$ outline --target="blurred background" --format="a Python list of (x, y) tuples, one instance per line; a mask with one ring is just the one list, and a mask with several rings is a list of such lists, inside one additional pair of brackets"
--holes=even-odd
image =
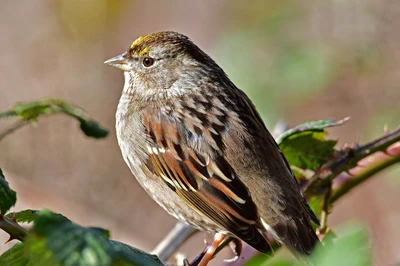
[[(329, 130), (331, 139), (339, 139), (339, 146), (356, 142), (362, 143), (383, 134), (384, 124), (390, 129), (396, 128), (400, 121), (400, 1), (362, 0), (355, 1), (333, 0), (256, 0), (251, 3), (237, 0), (156, 1), (100, 0), (28, 0), (12, 1), (0, 0), (0, 111), (8, 109), (16, 102), (28, 101), (46, 97), (56, 97), (70, 101), (82, 107), (111, 131), (109, 137), (102, 140), (89, 139), (81, 133), (76, 122), (65, 116), (55, 116), (40, 119), (36, 126), (28, 126), (5, 138), (0, 144), (0, 165), (6, 177), (18, 194), (18, 203), (14, 210), (47, 208), (65, 215), (77, 223), (111, 229), (112, 238), (150, 251), (177, 222), (151, 200), (137, 183), (121, 157), (114, 130), (114, 115), (123, 84), (122, 72), (103, 65), (105, 60), (126, 50), (137, 36), (163, 30), (173, 30), (186, 34), (221, 65), (236, 85), (247, 93), (257, 106), (270, 129), (279, 120), (286, 120), (292, 127), (307, 120), (353, 118), (346, 125)], [(400, 203), (399, 166), (384, 171), (343, 198), (335, 206), (328, 221), (332, 227), (356, 220), (369, 228), (375, 265), (393, 265), (400, 262)], [(191, 259), (204, 248), (203, 239), (212, 240), (207, 233), (198, 233), (180, 249)], [(0, 132), (8, 127), (13, 121), (2, 120), (0, 124)], [(8, 236), (0, 231), (0, 243), (5, 242)], [(225, 255), (220, 255), (213, 263), (218, 266)], [(8, 245), (0, 245), (2, 251)]]

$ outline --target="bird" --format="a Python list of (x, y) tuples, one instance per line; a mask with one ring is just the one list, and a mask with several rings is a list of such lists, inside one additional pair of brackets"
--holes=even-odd
[(308, 204), (288, 163), (249, 97), (233, 83), (215, 61), (184, 35), (173, 31), (164, 31), (141, 36), (134, 41), (127, 51), (106, 61), (104, 63), (124, 72), (124, 84), (116, 113), (116, 135), (124, 160), (139, 183), (150, 196), (154, 200), (171, 215), (199, 230), (216, 233), (215, 238), (199, 265), (206, 265), (212, 257), (216, 247), (228, 236), (241, 240), (262, 253), (268, 253), (271, 249), (265, 234), (270, 235), (296, 255), (308, 255), (319, 240), (312, 226), (312, 222), (318, 225), (318, 220)]

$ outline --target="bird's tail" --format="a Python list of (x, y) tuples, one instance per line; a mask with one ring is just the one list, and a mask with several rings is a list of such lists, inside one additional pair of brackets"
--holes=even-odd
[(266, 230), (280, 243), (285, 246), (293, 253), (295, 257), (302, 261), (305, 259), (308, 264), (312, 265), (306, 257), (311, 254), (311, 252), (317, 243), (319, 243), (319, 240), (311, 225), (310, 221), (308, 219), (304, 219), (300, 220), (295, 218), (290, 220), (281, 221), (272, 226), (270, 226), (261, 219), (263, 225)]
[(294, 253), (304, 255), (310, 255), (312, 250), (317, 243), (319, 243), (319, 240), (311, 225), (308, 220), (306, 221), (298, 221), (293, 220), (283, 223), (281, 222), (272, 227), (276, 233), (278, 239), (277, 240), (286, 246), (290, 250)]

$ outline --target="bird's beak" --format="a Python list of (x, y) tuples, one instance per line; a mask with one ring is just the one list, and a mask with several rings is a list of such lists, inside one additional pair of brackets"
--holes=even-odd
[(114, 57), (104, 62), (104, 64), (106, 64), (119, 69), (123, 71), (128, 71), (132, 70), (132, 66), (129, 59), (129, 55), (128, 52), (126, 52), (122, 54)]

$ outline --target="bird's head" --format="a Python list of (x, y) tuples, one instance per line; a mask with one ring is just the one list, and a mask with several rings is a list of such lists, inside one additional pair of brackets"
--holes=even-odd
[(161, 32), (142, 36), (135, 40), (127, 51), (122, 54), (105, 61), (106, 64), (124, 71), (125, 75), (125, 81), (124, 94), (132, 95), (145, 100), (158, 100), (184, 94), (189, 90), (199, 88), (203, 82), (209, 82), (213, 77), (217, 78), (225, 75), (212, 59), (202, 51), (185, 36), (175, 32)]

